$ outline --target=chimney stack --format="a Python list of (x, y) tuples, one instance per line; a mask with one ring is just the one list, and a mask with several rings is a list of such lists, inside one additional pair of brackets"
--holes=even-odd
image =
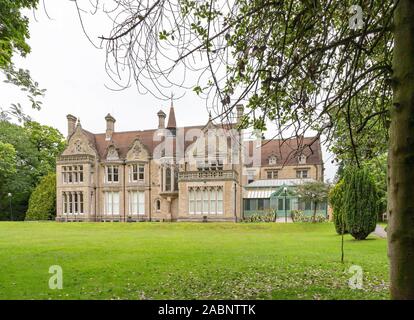
[(74, 116), (70, 114), (67, 115), (68, 134), (67, 138), (69, 139), (71, 137), (75, 130), (76, 126), (77, 118)]
[(243, 112), (244, 108), (242, 104), (240, 104), (236, 105), (237, 114), (236, 112), (237, 125), (238, 124), (240, 124), (241, 120), (241, 119), (243, 116)]
[(114, 117), (110, 114), (108, 114), (105, 118), (107, 126), (106, 127), (106, 141), (108, 141), (112, 140), (112, 136), (114, 132), (115, 127), (114, 126), (116, 121)]
[(157, 113), (159, 121), (158, 129), (165, 129), (165, 124), (166, 114), (161, 110)]

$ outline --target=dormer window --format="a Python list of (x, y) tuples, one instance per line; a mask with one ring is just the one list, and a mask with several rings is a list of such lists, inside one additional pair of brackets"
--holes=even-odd
[(306, 164), (307, 157), (305, 155), (301, 155), (300, 157), (299, 155), (298, 162), (300, 164)]
[(277, 158), (275, 156), (271, 156), (270, 158), (269, 156), (269, 165), (276, 165), (277, 163)]

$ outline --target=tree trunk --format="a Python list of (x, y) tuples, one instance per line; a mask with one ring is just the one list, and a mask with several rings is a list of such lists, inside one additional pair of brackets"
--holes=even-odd
[(317, 203), (315, 200), (314, 205), (313, 219), (313, 223), (316, 223), (316, 217), (317, 207)]
[(394, 30), (395, 40), (393, 62), (393, 105), (391, 109), (391, 118), (388, 160), (388, 210), (389, 216), (388, 239), (388, 253), (390, 260), (390, 287), (392, 299), (414, 299), (414, 0), (400, 0), (394, 15)]

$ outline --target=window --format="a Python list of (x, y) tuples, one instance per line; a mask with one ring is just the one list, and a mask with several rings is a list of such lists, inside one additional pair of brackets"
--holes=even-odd
[(277, 158), (275, 156), (271, 156), (270, 158), (269, 156), (269, 165), (276, 165), (277, 163)]
[(276, 170), (270, 170), (272, 171), (267, 171), (267, 179), (277, 179), (278, 177), (278, 171)]
[(64, 184), (75, 183), (82, 183), (84, 180), (83, 169), (83, 165), (77, 165), (73, 166), (63, 166), (62, 171), (63, 182)]
[(266, 209), (264, 207), (264, 199), (258, 199), (258, 210), (262, 210)]
[(74, 165), (72, 174), (73, 178), (73, 182), (76, 183), (78, 182), (78, 177), (77, 172), (78, 168), (79, 167), (75, 166)]
[(222, 214), (223, 212), (223, 189), (221, 188), (220, 187), (217, 191), (217, 214)]
[(209, 191), (206, 187), (203, 191), (203, 214), (208, 214), (209, 212)]
[(119, 215), (119, 192), (105, 192), (105, 197), (104, 214), (107, 215)]
[(212, 171), (219, 170), (223, 170), (224, 166), (223, 160), (221, 159), (216, 159), (218, 160), (214, 160), (206, 161), (208, 160), (201, 161), (203, 160), (197, 160), (196, 163), (197, 169), (200, 171), (207, 171), (211, 170)]
[(254, 181), (255, 171), (249, 170), (247, 173), (247, 183), (249, 184), (253, 182)]
[(286, 199), (286, 201), (285, 208), (286, 206), (285, 210), (288, 210), (286, 211), (290, 210), (290, 203), (291, 203), (290, 199)]
[(305, 155), (301, 155), (298, 159), (298, 163), (301, 164), (306, 164), (307, 157)]
[(308, 170), (297, 170), (296, 173), (296, 177), (299, 178), (308, 178)]
[(145, 192), (130, 192), (129, 195), (129, 213), (133, 215), (144, 215), (145, 213)]
[(247, 199), (247, 205), (246, 210), (254, 211), (257, 210), (257, 199)]
[(171, 171), (170, 167), (167, 167), (165, 171), (165, 191), (171, 191)]
[(201, 214), (202, 212), (202, 192), (199, 188), (196, 192), (196, 213)]
[(144, 164), (134, 164), (130, 166), (130, 182), (133, 182), (144, 181)]
[(157, 212), (160, 212), (161, 208), (161, 202), (158, 198), (155, 202), (155, 208)]
[(195, 191), (192, 189), (190, 189), (189, 192), (189, 213), (191, 214), (195, 214), (196, 212), (196, 206)]
[(250, 204), (251, 200), (249, 199), (245, 199), (244, 202), (244, 210), (248, 211), (252, 210), (250, 208)]
[(278, 199), (278, 210), (282, 210), (283, 212), (284, 208), (284, 199)]
[(63, 206), (63, 214), (66, 215), (74, 215), (83, 214), (84, 212), (84, 199), (83, 192), (63, 192), (62, 196)]
[(117, 166), (107, 166), (106, 169), (106, 183), (114, 183), (119, 182), (119, 167)]
[(211, 213), (213, 213), (217, 212), (216, 202), (217, 203), (216, 193), (214, 189), (210, 189), (210, 203), (209, 208)]
[(204, 188), (189, 188), (189, 198), (189, 214), (223, 214), (223, 189), (220, 187), (206, 187)]

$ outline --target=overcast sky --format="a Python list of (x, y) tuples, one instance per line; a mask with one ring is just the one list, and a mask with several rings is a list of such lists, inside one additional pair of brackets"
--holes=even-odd
[[(103, 132), (105, 128), (105, 115), (110, 112), (116, 119), (116, 130), (120, 131), (139, 130), (157, 127), (158, 122), (156, 113), (162, 108), (168, 115), (169, 102), (159, 100), (150, 95), (140, 95), (134, 86), (122, 91), (110, 91), (105, 85), (113, 86), (105, 71), (105, 51), (94, 48), (83, 33), (73, 1), (66, 0), (46, 0), (47, 11), (52, 20), (48, 18), (42, 8), (37, 11), (35, 21), (33, 13), (27, 14), (31, 21), (30, 28), (31, 37), (28, 41), (33, 51), (24, 59), (18, 58), (14, 59), (16, 66), (29, 69), (34, 79), (40, 83), (40, 87), (47, 89), (46, 96), (43, 100), (43, 107), (41, 111), (35, 111), (25, 108), (35, 121), (55, 127), (65, 135), (67, 131), (66, 115), (70, 113), (80, 118), (84, 128), (93, 132)], [(192, 92), (188, 92), (185, 96), (174, 103), (177, 122), (178, 126), (205, 124), (208, 119), (205, 102)], [(2, 107), (18, 102), (28, 105), (25, 95), (13, 86), (0, 83), (0, 103)], [(93, 39), (100, 35), (108, 34), (111, 27), (105, 19), (96, 16), (95, 20), (86, 20), (86, 28)], [(337, 168), (331, 163), (332, 157), (323, 146), (326, 173), (325, 178), (332, 180)], [(275, 133), (267, 132), (266, 137), (272, 137)]]

